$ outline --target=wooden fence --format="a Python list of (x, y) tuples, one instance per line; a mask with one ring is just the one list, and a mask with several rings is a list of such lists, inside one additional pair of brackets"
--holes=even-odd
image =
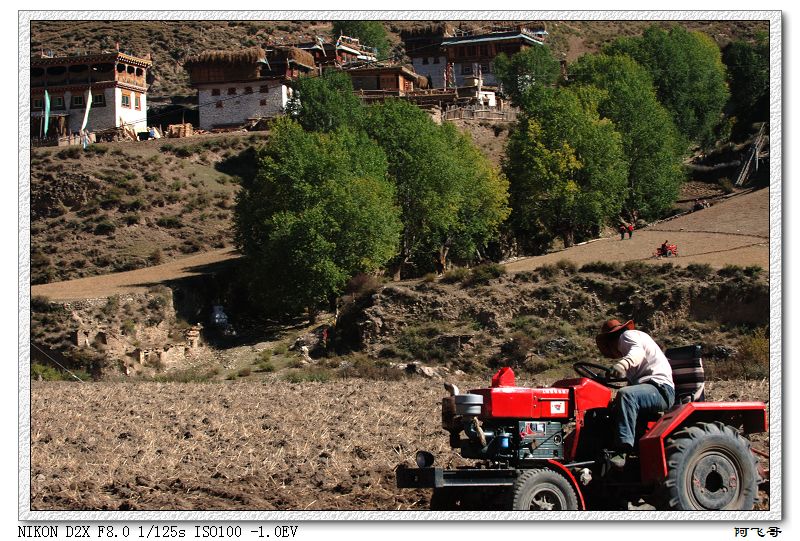
[(506, 109), (500, 110), (491, 108), (470, 106), (464, 107), (455, 107), (445, 110), (442, 114), (442, 120), (473, 120), (471, 119), (512, 122), (516, 121), (517, 113), (517, 109)]

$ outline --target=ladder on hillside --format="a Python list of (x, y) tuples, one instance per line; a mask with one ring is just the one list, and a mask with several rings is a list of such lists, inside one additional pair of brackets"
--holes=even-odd
[(735, 186), (741, 186), (750, 177), (751, 173), (758, 170), (758, 160), (761, 149), (766, 141), (766, 132), (767, 124), (763, 123), (749, 151), (746, 159), (743, 163), (735, 184)]

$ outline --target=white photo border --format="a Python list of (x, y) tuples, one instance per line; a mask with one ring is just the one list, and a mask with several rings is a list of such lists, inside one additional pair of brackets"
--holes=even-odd
[[(782, 269), (782, 15), (780, 11), (579, 11), (528, 10), (494, 11), (204, 11), (19, 11), (18, 208), (18, 289), (19, 325), (18, 329), (19, 367), (18, 397), (19, 413), (18, 438), (19, 477), (18, 494), (18, 519), (22, 521), (135, 521), (170, 520), (193, 521), (424, 521), (458, 520), (505, 521), (654, 521), (774, 521), (783, 519), (782, 490), (783, 469), (782, 398)], [(770, 66), (770, 372), (769, 390), (770, 509), (765, 511), (711, 512), (615, 511), (542, 513), (518, 511), (471, 512), (391, 511), (33, 511), (30, 504), (30, 260), (30, 79), (30, 25), (35, 20), (339, 20), (343, 19), (382, 20), (584, 20), (651, 20), (655, 21), (716, 20), (760, 20), (769, 22)]]

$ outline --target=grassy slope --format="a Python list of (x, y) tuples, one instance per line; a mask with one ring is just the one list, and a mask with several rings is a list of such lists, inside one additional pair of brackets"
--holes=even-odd
[[(187, 75), (181, 65), (186, 56), (208, 49), (230, 49), (273, 42), (277, 44), (310, 41), (315, 34), (326, 35), (330, 33), (331, 23), (323, 21), (39, 21), (31, 24), (31, 53), (38, 54), (41, 49), (50, 49), (57, 54), (113, 49), (116, 41), (123, 49), (139, 55), (151, 54), (154, 62), (153, 71), (157, 78), (150, 91), (150, 97), (194, 94), (188, 86)], [(647, 21), (549, 21), (547, 25), (554, 54), (573, 60), (582, 53), (597, 51), (602, 44), (621, 35), (637, 35), (653, 23)], [(683, 24), (689, 29), (706, 31), (722, 46), (732, 39), (754, 39), (756, 32), (768, 30), (767, 22), (747, 21), (689, 21)], [(428, 25), (431, 21), (386, 21), (386, 27), (393, 44), (399, 44), (399, 32), (404, 29)], [(465, 22), (466, 26), (479, 27), (486, 26), (486, 21)], [(659, 22), (665, 26), (675, 23)]]
[(232, 211), (238, 186), (234, 169), (224, 167), (224, 163), (263, 136), (203, 137), (179, 140), (162, 140), (130, 144), (94, 145), (94, 152), (84, 153), (77, 147), (69, 149), (47, 148), (34, 150), (31, 159), (31, 231), (32, 283), (44, 283), (142, 267), (191, 253), (230, 246), (232, 241), (231, 227)]

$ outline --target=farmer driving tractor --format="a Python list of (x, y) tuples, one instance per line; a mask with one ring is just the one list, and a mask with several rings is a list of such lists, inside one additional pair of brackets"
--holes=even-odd
[(624, 469), (627, 456), (633, 449), (637, 419), (640, 413), (655, 413), (669, 409), (674, 405), (675, 393), (671, 367), (665, 355), (653, 339), (646, 333), (636, 330), (632, 320), (622, 323), (614, 318), (605, 322), (596, 338), (597, 347), (605, 357), (618, 360), (609, 371), (609, 376), (616, 379), (626, 379), (629, 384), (618, 391), (613, 407), (613, 412), (616, 429), (614, 441), (616, 454), (609, 460), (615, 469)]

